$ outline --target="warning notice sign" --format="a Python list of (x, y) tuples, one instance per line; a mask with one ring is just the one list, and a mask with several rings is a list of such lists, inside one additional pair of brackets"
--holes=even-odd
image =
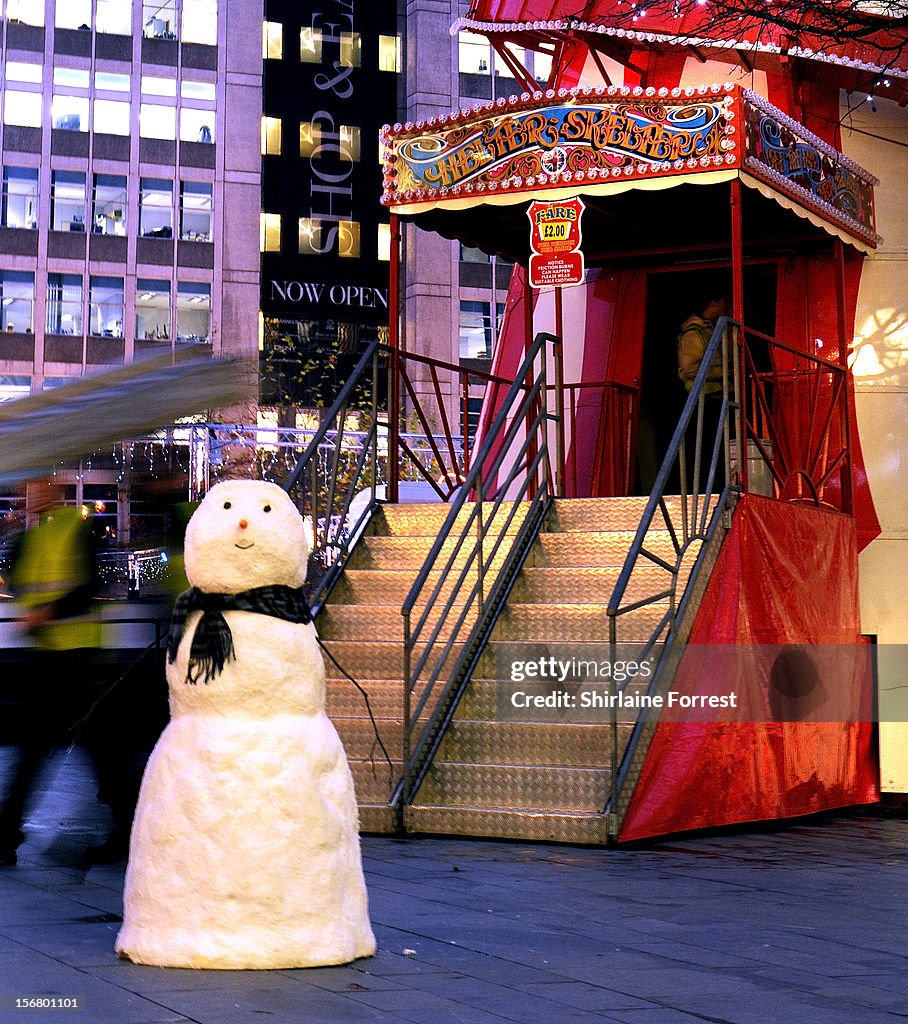
[(584, 258), (581, 249), (581, 216), (585, 206), (579, 198), (557, 202), (532, 201), (527, 211), (531, 226), (530, 243), (529, 280), (532, 287), (570, 286), (584, 283)]

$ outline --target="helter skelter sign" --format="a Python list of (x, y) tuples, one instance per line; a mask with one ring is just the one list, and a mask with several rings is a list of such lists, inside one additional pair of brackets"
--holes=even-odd
[(532, 201), (526, 212), (531, 224), (530, 234), (529, 283), (533, 288), (570, 286), (582, 284), (584, 280), (584, 258), (581, 249), (581, 216), (585, 207), (582, 199), (575, 198), (557, 202)]

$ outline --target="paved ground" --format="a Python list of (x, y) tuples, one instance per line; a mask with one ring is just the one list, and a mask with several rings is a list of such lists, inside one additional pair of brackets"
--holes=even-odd
[[(198, 972), (138, 967), (115, 959), (112, 948), (121, 910), (122, 867), (73, 868), (83, 847), (102, 835), (106, 818), (93, 802), (84, 764), (76, 753), (61, 759), (59, 773), (30, 819), (19, 866), (0, 871), (0, 1021), (88, 1024), (285, 1024), (424, 1024), (593, 1024), (693, 1024), (699, 1020), (735, 1024), (891, 1024), (908, 1019), (908, 820), (847, 815), (772, 832), (673, 840), (645, 848), (615, 851), (481, 841), (365, 839), (363, 848), (379, 954), (350, 967), (278, 972)], [(12, 1010), (11, 996), (80, 996), (86, 1010)]]

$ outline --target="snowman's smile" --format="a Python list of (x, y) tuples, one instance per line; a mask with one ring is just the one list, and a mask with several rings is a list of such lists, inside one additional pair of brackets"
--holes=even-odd
[(235, 547), (246, 550), (254, 546), (254, 541), (250, 540), (246, 540), (244, 541), (235, 543)]

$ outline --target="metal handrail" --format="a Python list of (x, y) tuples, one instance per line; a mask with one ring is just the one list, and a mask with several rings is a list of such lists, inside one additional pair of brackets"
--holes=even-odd
[[(558, 422), (559, 413), (548, 412), (545, 345), (561, 343), (556, 337), (542, 332), (535, 337), (505, 397), (417, 577), (401, 607), (404, 636), (404, 697), (403, 776), (391, 800), (401, 822), (404, 809), (418, 790), (469, 675), (489, 635), (511, 584), (542, 522), (552, 498), (547, 432), (549, 422)], [(439, 576), (414, 625), (414, 610), (453, 536), (454, 540)], [(492, 568), (522, 506), (528, 502), (526, 513), (500, 567)], [(413, 704), (414, 693), (433, 653), (438, 656), (427, 677), (421, 697)], [(512, 459), (503, 481), (497, 481), (497, 475), (508, 455)], [(472, 609), (476, 608), (476, 620), (464, 638), (463, 630)], [(440, 596), (456, 571), (457, 575), (442, 605)], [(470, 498), (474, 500), (467, 516), (460, 518)], [(458, 656), (450, 658), (457, 642), (463, 645)], [(434, 615), (436, 620), (427, 637), (423, 635)], [(467, 556), (459, 571), (456, 566), (462, 552)], [(430, 711), (420, 730), (423, 713), (428, 706)], [(491, 494), (486, 491), (491, 480), (496, 480)], [(452, 614), (461, 600), (464, 605), (456, 615)], [(417, 643), (423, 645), (422, 654), (416, 654)]]

